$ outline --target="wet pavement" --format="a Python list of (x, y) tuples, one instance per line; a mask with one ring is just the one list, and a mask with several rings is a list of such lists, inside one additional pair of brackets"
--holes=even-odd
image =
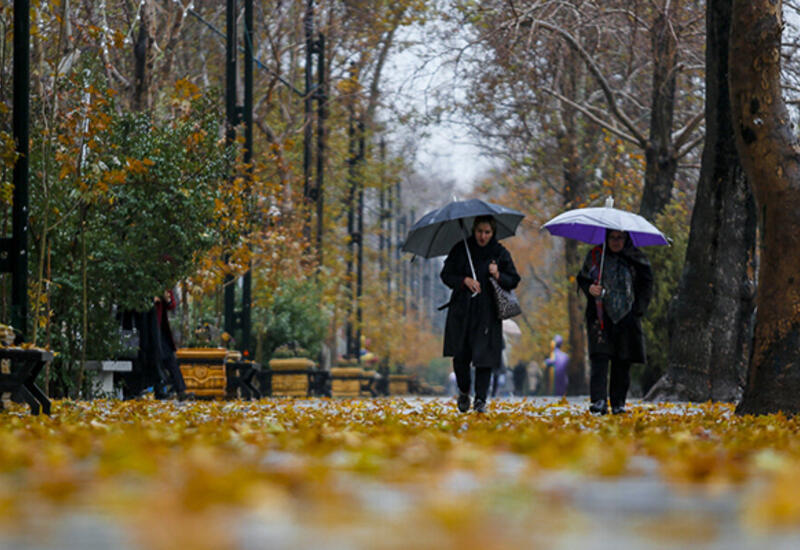
[[(529, 474), (527, 461), (512, 453), (498, 454), (490, 469), (479, 473), (456, 470), (436, 479), (394, 483), (369, 478), (346, 471), (336, 474), (334, 492), (348, 505), (340, 511), (322, 505), (305, 508), (296, 502), (274, 502), (268, 494), (263, 504), (224, 515), (228, 537), (219, 543), (218, 550), (295, 549), (524, 548), (619, 550), (635, 549), (778, 550), (800, 549), (800, 529), (762, 531), (747, 524), (743, 505), (756, 488), (757, 482), (719, 487), (680, 485), (663, 480), (657, 462), (647, 457), (635, 456), (629, 466), (630, 474), (617, 477), (591, 477), (564, 469)], [(0, 530), (0, 550), (61, 550), (186, 548), (178, 529), (173, 538), (175, 545), (150, 543), (130, 538), (136, 527), (107, 516), (100, 510), (81, 510), (49, 516), (45, 510), (27, 525)], [(548, 414), (575, 412), (589, 403), (585, 398), (572, 398), (562, 407), (549, 407)], [(264, 458), (280, 465), (298, 460), (292, 454), (275, 452)], [(442, 398), (413, 398), (406, 401), (409, 411), (428, 401), (450, 402)], [(296, 407), (318, 407), (321, 401), (294, 401)], [(538, 398), (541, 403), (556, 403), (553, 399)], [(502, 401), (513, 407), (515, 398)], [(348, 458), (331, 456), (333, 462)]]

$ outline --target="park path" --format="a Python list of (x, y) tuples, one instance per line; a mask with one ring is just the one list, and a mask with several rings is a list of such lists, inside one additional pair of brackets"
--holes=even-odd
[[(524, 410), (513, 422), (576, 422), (593, 431), (614, 430), (615, 418), (598, 419), (584, 414), (585, 397), (561, 401), (549, 398), (495, 400), (487, 417), (455, 414), (452, 401), (444, 398), (409, 398), (404, 400), (343, 402), (328, 400), (233, 402), (218, 406), (151, 402), (146, 405), (152, 414), (166, 408), (166, 418), (184, 413), (237, 418), (263, 414), (261, 426), (285, 438), (283, 447), (256, 448), (258, 468), (282, 479), (281, 489), (266, 484), (243, 506), (201, 514), (185, 513), (141, 524), (141, 529), (164, 529), (167, 535), (138, 537), (134, 524), (83, 505), (70, 510), (51, 501), (38, 513), (27, 517), (24, 527), (0, 530), (0, 548), (12, 550), (82, 550), (91, 549), (142, 550), (191, 547), (181, 542), (193, 528), (210, 534), (201, 546), (220, 550), (291, 549), (509, 548), (586, 549), (800, 549), (800, 529), (777, 530), (752, 527), (745, 519), (748, 501), (759, 489), (760, 479), (737, 484), (677, 484), (664, 478), (657, 460), (638, 454), (630, 457), (622, 475), (594, 475), (571, 467), (535, 468), (525, 454), (498, 446), (492, 434), (507, 428), (514, 439), (511, 413)], [(317, 457), (313, 447), (301, 447), (293, 440), (309, 434), (289, 434), (277, 424), (284, 413), (293, 418), (329, 418), (335, 432), (328, 434), (343, 445)], [(393, 411), (389, 421), (401, 430), (404, 424), (423, 428), (400, 441), (397, 461), (381, 467), (362, 452), (374, 440), (398, 438), (398, 431), (383, 434), (379, 417)], [(443, 432), (468, 443), (447, 454), (451, 466), (440, 468), (436, 461), (444, 459), (422, 443)], [(336, 428), (335, 417), (357, 417), (377, 419), (375, 426), (359, 434), (354, 424)], [(658, 406), (633, 402), (632, 410), (655, 416), (665, 412)], [(708, 414), (698, 406), (684, 405), (669, 409), (669, 414)], [(470, 430), (485, 429), (486, 446), (468, 440)], [(219, 529), (203, 531), (198, 521), (220, 522)], [(194, 446), (175, 453), (196, 454)], [(240, 455), (253, 450), (241, 447)], [(308, 426), (325, 431), (328, 427)]]

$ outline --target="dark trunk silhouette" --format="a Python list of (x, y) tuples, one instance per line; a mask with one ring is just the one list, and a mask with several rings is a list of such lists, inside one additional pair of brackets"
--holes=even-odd
[(706, 102), (706, 134), (701, 170), (684, 267), (677, 295), (670, 307), (670, 338), (668, 371), (646, 396), (647, 400), (718, 401), (739, 401), (743, 389), (752, 335), (753, 291), (756, 216), (754, 200), (741, 165), (734, 141), (728, 79), (728, 41), (730, 32), (732, 0), (710, 0), (707, 6)]
[(645, 147), (646, 168), (645, 181), (640, 208), (640, 214), (651, 220), (670, 202), (678, 161), (672, 137), (674, 113), (677, 66), (677, 47), (675, 34), (670, 24), (669, 13), (661, 13), (655, 20), (651, 30), (653, 53), (652, 95), (649, 139)]

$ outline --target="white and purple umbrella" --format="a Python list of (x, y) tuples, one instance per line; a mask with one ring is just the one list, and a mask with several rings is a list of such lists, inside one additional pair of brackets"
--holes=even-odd
[[(652, 224), (640, 215), (613, 208), (613, 198), (608, 196), (604, 207), (592, 207), (569, 210), (557, 216), (544, 224), (542, 228), (548, 230), (552, 235), (569, 238), (591, 244), (599, 244), (603, 246), (599, 271), (596, 284), (602, 284), (602, 280), (606, 243), (606, 231), (623, 231), (628, 233), (634, 246), (638, 247), (645, 246), (669, 245), (667, 238)], [(602, 299), (595, 300), (602, 330), (603, 324), (603, 314)]]
[(654, 225), (638, 214), (613, 208), (613, 199), (608, 198), (605, 207), (592, 207), (569, 210), (555, 217), (542, 226), (555, 236), (559, 236), (573, 239), (590, 244), (604, 244), (607, 230), (626, 231), (631, 238), (633, 245), (637, 247), (661, 245), (669, 245), (669, 241)]

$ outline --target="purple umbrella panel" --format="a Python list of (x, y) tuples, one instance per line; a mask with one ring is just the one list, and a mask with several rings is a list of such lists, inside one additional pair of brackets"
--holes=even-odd
[(603, 244), (607, 230), (625, 231), (629, 234), (634, 245), (638, 247), (647, 246), (669, 245), (669, 241), (655, 226), (640, 215), (610, 207), (591, 207), (570, 210), (555, 217), (541, 227), (549, 231), (551, 235), (569, 238), (592, 244)]

